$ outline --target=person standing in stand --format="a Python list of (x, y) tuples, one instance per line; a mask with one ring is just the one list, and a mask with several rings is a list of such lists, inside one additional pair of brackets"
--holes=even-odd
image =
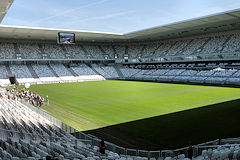
[(46, 94), (46, 104), (49, 104), (48, 94), (47, 96)]
[(187, 151), (188, 155), (188, 158), (192, 159), (193, 155), (193, 149), (191, 144), (190, 143)]
[(101, 142), (99, 142), (99, 150), (101, 154), (105, 154), (106, 146), (103, 139), (102, 141), (101, 139)]

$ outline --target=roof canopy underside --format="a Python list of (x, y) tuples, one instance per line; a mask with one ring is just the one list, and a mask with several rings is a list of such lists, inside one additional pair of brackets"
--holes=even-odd
[(13, 1), (14, 0), (0, 0), (0, 23), (1, 23), (7, 12), (11, 5), (12, 5)]

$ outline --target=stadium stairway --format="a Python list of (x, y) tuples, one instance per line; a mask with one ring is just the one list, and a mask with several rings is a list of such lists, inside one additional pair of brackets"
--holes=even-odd
[(77, 77), (78, 75), (78, 73), (77, 75), (71, 67), (69, 67), (65, 66), (65, 67), (73, 76)]
[(48, 67), (54, 75), (54, 76), (59, 77), (57, 74), (49, 64), (47, 65)]
[(120, 65), (115, 65), (114, 67), (120, 78), (124, 78), (124, 77), (121, 71), (120, 70)]
[(33, 69), (31, 65), (27, 65), (28, 68), (33, 78), (39, 78), (35, 71)]
[(91, 54), (85, 49), (83, 45), (81, 45), (81, 47), (85, 54), (85, 57), (89, 57), (90, 55), (91, 59), (93, 57), (92, 54)]
[(143, 46), (139, 54), (140, 57), (144, 56), (143, 55), (144, 50), (145, 50), (147, 45), (143, 45)]
[[(156, 51), (162, 46), (161, 44), (157, 46), (152, 53), (152, 57), (154, 57), (156, 55)], [(147, 57), (149, 58), (148, 55)], [(143, 56), (143, 55), (142, 54), (142, 56)]]
[(193, 39), (189, 41), (185, 47), (183, 47), (180, 51), (179, 50), (177, 54), (182, 54), (182, 53), (193, 41)]
[(115, 46), (112, 45), (112, 48), (114, 52), (114, 56), (115, 55), (117, 54)]
[(142, 72), (142, 70), (140, 70), (138, 71), (129, 77), (136, 77), (134, 76), (138, 75), (139, 72)]
[(13, 75), (13, 74), (9, 66), (10, 65), (5, 65), (8, 73), (8, 75)]
[(106, 56), (106, 53), (100, 45), (98, 47), (101, 52), (102, 56), (104, 57), (105, 54)]
[[(65, 54), (65, 56), (66, 56), (67, 52), (67, 51), (64, 45), (59, 46), (61, 47), (61, 48)], [(67, 58), (67, 57), (64, 57), (66, 58)]]
[(208, 41), (205, 41), (203, 45), (202, 45), (197, 49), (200, 49), (202, 51), (204, 47), (211, 39), (211, 37), (210, 37), (206, 40)]
[(106, 55), (106, 53), (102, 47), (101, 46), (100, 44), (99, 46), (98, 46), (101, 51), (103, 55)]
[[(15, 52), (16, 54), (20, 54), (22, 55), (20, 56), (24, 56), (20, 53), (20, 51), (18, 47), (17, 43), (13, 43)], [(23, 58), (25, 57), (22, 57), (22, 59)], [(16, 58), (17, 58), (17, 57), (16, 56)]]
[(102, 75), (94, 69), (91, 65), (87, 65), (98, 75)]
[(42, 44), (38, 44), (39, 49), (41, 52), (43, 58), (43, 54), (47, 55), (47, 58), (51, 58), (50, 57), (46, 52), (45, 54)]
[(221, 49), (220, 52), (222, 52), (226, 46), (226, 45), (233, 35), (230, 35), (230, 37), (229, 35), (223, 44)]

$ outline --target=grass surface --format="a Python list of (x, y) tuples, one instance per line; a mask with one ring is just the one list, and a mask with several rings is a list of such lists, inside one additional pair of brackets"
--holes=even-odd
[[(159, 135), (176, 135), (181, 133), (173, 133), (177, 131), (184, 130), (181, 126), (182, 123), (187, 123), (180, 120), (191, 121), (194, 117), (182, 115), (174, 120), (174, 118), (168, 121), (168, 119), (163, 120), (164, 115), (197, 108), (240, 98), (240, 88), (232, 88), (209, 86), (159, 83), (126, 81), (97, 81), (95, 82), (67, 83), (63, 84), (31, 85), (31, 90), (36, 92), (43, 96), (48, 95), (50, 100), (50, 106), (44, 106), (43, 109), (47, 110), (50, 114), (71, 126), (81, 131), (93, 130), (100, 130), (104, 127), (112, 126), (123, 125), (119, 132), (119, 126), (118, 126), (116, 131), (109, 131), (110, 135), (115, 134), (122, 132), (121, 135), (116, 135), (116, 136), (134, 139), (133, 137), (137, 137), (136, 141), (152, 144), (157, 144), (166, 144), (170, 137), (162, 138), (155, 138)], [(165, 123), (165, 125), (159, 127), (158, 120), (154, 120), (145, 122), (144, 119), (150, 119), (153, 117), (161, 117), (161, 123)], [(208, 115), (208, 111), (204, 112), (205, 120)], [(196, 126), (195, 122), (191, 122), (192, 127)], [(170, 131), (177, 127), (178, 129), (173, 132)], [(193, 115), (197, 116), (198, 112), (194, 113)], [(225, 116), (221, 115), (224, 121)], [(167, 125), (171, 123), (172, 127)], [(126, 125), (130, 122), (130, 126)], [(138, 125), (140, 121), (142, 125)], [(137, 124), (135, 128), (133, 124)], [(176, 147), (174, 146), (168, 145), (171, 147)], [(232, 115), (228, 115), (227, 118)], [(101, 133), (99, 136), (103, 136)], [(183, 132), (182, 134), (187, 134)]]

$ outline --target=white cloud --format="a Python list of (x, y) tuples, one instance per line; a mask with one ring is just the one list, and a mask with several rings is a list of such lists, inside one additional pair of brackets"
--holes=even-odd
[(51, 16), (49, 16), (45, 18), (39, 19), (35, 21), (31, 22), (34, 24), (39, 24), (41, 22), (45, 22), (45, 21), (53, 19), (59, 17), (70, 14), (77, 11), (78, 10), (85, 8), (86, 8), (102, 4), (110, 0), (97, 0), (97, 1), (90, 3), (89, 3), (85, 5), (80, 6), (82, 7), (78, 7), (76, 8), (70, 9), (56, 13), (56, 12), (55, 10), (55, 14)]
[(123, 12), (118, 12), (105, 15), (101, 16), (91, 17), (79, 20), (74, 21), (73, 23), (78, 23), (91, 21), (100, 20), (104, 20), (113, 18), (125, 15), (128, 15), (133, 13), (136, 11), (121, 11)]
[(194, 16), (198, 17), (205, 16), (213, 14), (222, 12), (226, 11), (226, 9), (219, 7), (214, 7), (206, 9), (201, 12), (199, 12), (195, 15)]

